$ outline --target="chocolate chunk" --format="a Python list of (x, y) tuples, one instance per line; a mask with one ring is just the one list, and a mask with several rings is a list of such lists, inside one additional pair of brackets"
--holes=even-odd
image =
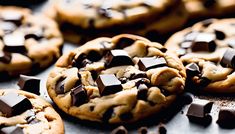
[(73, 59), (72, 64), (73, 67), (81, 68), (86, 66), (88, 64), (93, 63), (89, 60), (85, 58), (87, 58), (87, 55), (82, 53), (83, 54), (81, 54), (75, 59)]
[(144, 72), (139, 72), (135, 74), (133, 74), (130, 76), (130, 80), (131, 80), (139, 78), (147, 78), (147, 74)]
[(198, 76), (200, 74), (200, 70), (198, 65), (195, 63), (191, 63), (187, 65), (186, 66), (186, 72), (188, 77)]
[(142, 100), (146, 100), (147, 99), (148, 87), (144, 84), (140, 84), (137, 89), (138, 89), (137, 95), (137, 99)]
[(88, 64), (91, 64), (93, 62), (87, 59), (84, 59), (81, 64), (82, 64), (82, 67), (84, 67)]
[(44, 33), (42, 29), (36, 31), (35, 32), (29, 33), (28, 33), (23, 37), (26, 39), (32, 38), (36, 40), (39, 40), (43, 38), (44, 37)]
[(182, 42), (181, 44), (180, 42), (180, 47), (184, 49), (187, 49), (191, 47), (192, 46), (192, 42)]
[(132, 59), (130, 57), (126, 51), (122, 50), (119, 50), (115, 49), (117, 50), (112, 50), (109, 52), (108, 53), (105, 57), (107, 67), (112, 67), (124, 65), (133, 65)]
[(122, 84), (127, 82), (128, 79), (124, 77), (118, 79), (120, 80)]
[(225, 39), (226, 36), (225, 33), (219, 30), (214, 30), (216, 37), (218, 40), (222, 40)]
[(0, 133), (3, 134), (24, 134), (23, 130), (19, 127), (17, 126), (8, 126), (10, 127), (5, 127), (0, 130)]
[(147, 57), (143, 58), (140, 58), (138, 64), (140, 70), (143, 71), (147, 71), (147, 70), (159, 67), (162, 67), (167, 65), (166, 60), (162, 57), (158, 58), (152, 57)]
[(140, 84), (144, 84), (148, 86), (149, 86), (150, 81), (146, 78), (142, 78), (136, 82), (135, 86), (137, 86), (137, 88)]
[(180, 57), (185, 55), (187, 52), (187, 50), (185, 49), (181, 48), (177, 50), (176, 49), (176, 54)]
[(105, 95), (113, 94), (122, 90), (122, 86), (120, 81), (116, 78), (114, 74), (102, 74), (104, 75), (99, 75), (98, 79), (96, 81), (97, 85), (99, 89), (100, 95), (104, 96)]
[(159, 134), (166, 134), (167, 132), (167, 130), (165, 126), (166, 125), (160, 124), (158, 128), (158, 130)]
[(205, 77), (202, 77), (200, 78), (199, 87), (203, 88), (210, 84), (211, 80), (209, 80), (209, 79)]
[(72, 89), (70, 94), (72, 99), (72, 105), (75, 106), (79, 106), (87, 102), (88, 100), (87, 92), (86, 91), (83, 87), (84, 86), (80, 85)]
[(4, 47), (3, 50), (9, 52), (15, 52), (22, 53), (26, 51), (26, 49), (24, 45), (25, 41), (24, 36), (23, 36), (20, 34), (7, 34), (9, 35), (5, 35), (3, 38)]
[(18, 82), (18, 86), (19, 86), (21, 90), (27, 91), (35, 94), (40, 95), (40, 79), (35, 77), (23, 75), (20, 75), (20, 78)]
[(147, 134), (148, 132), (148, 131), (147, 127), (140, 127), (138, 130), (138, 134)]
[(102, 8), (98, 9), (99, 16), (100, 15), (107, 18), (111, 18), (112, 17), (111, 13), (111, 9), (107, 8)]
[(228, 67), (235, 68), (235, 50), (234, 50), (230, 48), (228, 49), (227, 49), (222, 58), (220, 62), (220, 64), (224, 67)]
[(0, 17), (2, 19), (5, 21), (8, 21), (13, 22), (18, 25), (22, 24), (21, 23), (22, 18), (23, 20), (23, 14), (20, 13), (15, 11), (8, 11), (3, 13), (2, 13)]
[(128, 132), (124, 126), (120, 126), (116, 128), (110, 133), (113, 134), (128, 134)]
[(193, 101), (193, 102), (190, 106), (187, 112), (187, 117), (188, 117), (190, 121), (197, 123), (203, 122), (204, 121), (208, 121), (209, 114), (212, 108), (213, 102), (206, 100), (196, 99), (198, 100)]
[(190, 42), (195, 40), (199, 33), (200, 32), (192, 31), (188, 33), (187, 33), (184, 38), (185, 43), (186, 42)]
[(18, 115), (32, 108), (32, 105), (30, 101), (25, 97), (21, 95), (19, 95), (15, 93), (10, 93), (3, 96), (0, 96), (0, 111), (5, 115), (8, 117), (9, 117), (13, 116)]
[(105, 111), (104, 115), (103, 113), (103, 118), (101, 119), (105, 122), (108, 122), (110, 118), (114, 116), (115, 114), (113, 108), (114, 107), (111, 107), (106, 110), (108, 111)]
[(208, 8), (209, 8), (213, 6), (216, 4), (216, 0), (203, 0), (203, 5)]
[(128, 112), (126, 113), (124, 113), (120, 115), (120, 119), (124, 121), (126, 121), (132, 119), (133, 117), (132, 113)]
[(61, 77), (57, 82), (55, 89), (56, 94), (64, 94), (65, 92), (64, 86), (65, 82), (65, 78)]
[(26, 113), (27, 117), (25, 118), (28, 124), (35, 124), (40, 122), (41, 121), (37, 119), (36, 116), (35, 112), (33, 110), (30, 110), (26, 111)]
[(93, 50), (91, 51), (87, 54), (87, 59), (91, 60), (89, 61), (95, 61), (93, 62), (100, 60), (102, 57), (99, 52)]
[(122, 49), (131, 45), (136, 41), (130, 38), (124, 37), (120, 38), (116, 43), (116, 48), (118, 49)]
[(11, 53), (4, 52), (0, 51), (0, 62), (7, 64), (9, 64), (11, 61), (12, 57)]
[(191, 104), (193, 100), (193, 95), (190, 93), (186, 92), (182, 94), (181, 97), (181, 102), (185, 104)]
[(220, 127), (225, 128), (235, 128), (235, 109), (233, 108), (223, 108), (221, 109), (220, 109), (217, 122), (218, 123)]
[(235, 48), (235, 39), (231, 40), (233, 39), (229, 40), (228, 45), (229, 47), (234, 48)]
[(0, 29), (2, 29), (6, 35), (7, 34), (8, 34), (14, 31), (17, 27), (14, 23), (8, 22), (1, 22), (0, 25)]
[(202, 33), (198, 34), (198, 35), (194, 41), (191, 47), (191, 49), (193, 52), (202, 51), (212, 52), (215, 51), (216, 47), (215, 39), (215, 35), (213, 34), (205, 33)]

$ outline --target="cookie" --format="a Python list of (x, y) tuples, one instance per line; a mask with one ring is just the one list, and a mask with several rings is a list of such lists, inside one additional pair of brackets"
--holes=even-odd
[(39, 71), (39, 70), (48, 66), (58, 58), (61, 54), (61, 49), (63, 41), (61, 34), (56, 23), (51, 19), (45, 16), (39, 15), (32, 15), (28, 9), (15, 7), (2, 7), (1, 5), (0, 10), (0, 78), (4, 77), (5, 75), (10, 76), (15, 76), (21, 74), (25, 74)]
[(191, 18), (209, 17), (214, 17), (223, 16), (229, 14), (235, 13), (234, 9), (235, 7), (235, 1), (233, 0), (183, 0), (185, 4), (185, 6), (187, 10), (188, 11)]
[(51, 105), (42, 99), (38, 96), (31, 93), (20, 90), (13, 90), (9, 89), (7, 90), (0, 90), (0, 133), (3, 134), (13, 133), (22, 134), (28, 134), (35, 133), (33, 134), (50, 133), (54, 133), (63, 134), (64, 132), (64, 126), (61, 118), (57, 112), (53, 109)]
[(114, 38), (101, 37), (88, 42), (82, 46), (62, 56), (57, 62), (54, 69), (51, 72), (47, 81), (47, 86), (48, 94), (57, 105), (61, 109), (68, 114), (81, 119), (106, 123), (125, 123), (134, 122), (159, 112), (170, 105), (174, 101), (178, 94), (182, 92), (184, 88), (186, 74), (183, 65), (177, 57), (168, 53), (165, 53), (166, 49), (158, 43), (152, 42), (142, 37), (128, 34), (123, 34), (112, 37)]
[(186, 67), (187, 77), (187, 83), (186, 81), (187, 88), (192, 90), (196, 92), (199, 91), (203, 91), (217, 93), (228, 93), (235, 92), (234, 82), (235, 74), (234, 76), (233, 57), (233, 50), (235, 46), (235, 19), (223, 19), (219, 20), (215, 19), (208, 19), (200, 22), (175, 34), (166, 42), (165, 46), (168, 50), (170, 52), (174, 53), (179, 56), (182, 61)]

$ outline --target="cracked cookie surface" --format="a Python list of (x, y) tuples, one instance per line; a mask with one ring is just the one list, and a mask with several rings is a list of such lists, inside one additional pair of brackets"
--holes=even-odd
[(201, 90), (204, 91), (218, 93), (228, 93), (235, 92), (235, 88), (234, 83), (235, 76), (233, 63), (235, 42), (235, 19), (223, 19), (219, 20), (215, 19), (208, 19), (195, 24), (191, 27), (181, 31), (175, 34), (166, 42), (165, 46), (170, 52), (174, 53), (179, 56), (181, 60), (185, 65), (188, 79), (186, 83), (188, 89), (192, 89), (196, 92)]
[(50, 96), (60, 109), (69, 114), (78, 118), (86, 120), (109, 123), (124, 123), (133, 122), (142, 119), (159, 112), (170, 105), (181, 92), (183, 92), (186, 75), (183, 65), (177, 57), (168, 53), (165, 53), (166, 49), (158, 43), (152, 42), (142, 37), (128, 34), (123, 34), (110, 38), (104, 37), (98, 38), (88, 42), (82, 46), (62, 56), (57, 62), (54, 69), (51, 72), (47, 81), (47, 89)]
[(64, 127), (63, 122), (61, 118), (58, 113), (54, 110), (52, 106), (44, 100), (42, 99), (38, 96), (31, 93), (19, 90), (7, 89), (8, 90), (1, 89), (0, 92), (0, 106), (1, 104), (0, 113), (0, 132), (3, 133), (9, 133), (14, 131), (15, 133), (24, 134), (32, 134), (30, 133), (39, 134), (49, 134), (54, 133), (63, 134), (64, 132)]
[(24, 8), (12, 7), (6, 7), (0, 6), (0, 77), (11, 76), (15, 76), (21, 74), (25, 74), (34, 72), (39, 70), (45, 68), (58, 58), (61, 54), (61, 49), (63, 41), (61, 34), (56, 23), (51, 19), (45, 16), (39, 15), (32, 15), (30, 10)]

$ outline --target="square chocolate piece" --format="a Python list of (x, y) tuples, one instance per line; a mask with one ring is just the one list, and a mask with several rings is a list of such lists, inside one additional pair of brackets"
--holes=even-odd
[(9, 52), (15, 52), (22, 53), (26, 51), (25, 44), (24, 46), (25, 41), (24, 36), (20, 34), (7, 34), (9, 35), (5, 35), (3, 38), (4, 47), (3, 50)]
[(18, 86), (19, 86), (21, 90), (27, 91), (35, 94), (40, 95), (40, 79), (35, 77), (23, 75), (20, 75), (20, 78), (18, 82)]
[(140, 70), (143, 71), (147, 71), (147, 70), (159, 67), (162, 67), (167, 65), (166, 60), (162, 57), (158, 58), (152, 57), (147, 57), (143, 58), (140, 58), (138, 64)]
[(205, 33), (202, 33), (198, 34), (191, 47), (191, 49), (193, 52), (202, 51), (210, 52), (214, 52), (216, 48), (216, 44), (215, 41), (216, 37), (215, 34)]
[(116, 78), (114, 74), (102, 74), (104, 75), (99, 75), (98, 79), (96, 81), (97, 85), (99, 89), (101, 97), (102, 96), (112, 94), (113, 94), (122, 90), (122, 86), (120, 81)]
[(79, 106), (85, 103), (86, 101), (87, 103), (88, 98), (87, 93), (85, 89), (84, 90), (82, 85), (80, 85), (72, 89), (70, 94), (72, 99), (72, 105), (75, 106)]
[(115, 49), (117, 50), (112, 50), (109, 52), (108, 53), (105, 58), (106, 59), (106, 63), (107, 67), (112, 67), (124, 65), (133, 65), (132, 59), (130, 57), (126, 51), (122, 50), (121, 50)]

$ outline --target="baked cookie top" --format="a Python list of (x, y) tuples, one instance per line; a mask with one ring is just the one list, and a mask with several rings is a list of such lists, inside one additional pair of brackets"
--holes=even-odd
[(54, 133), (63, 134), (64, 132), (64, 126), (62, 120), (57, 112), (53, 109), (51, 105), (42, 99), (38, 96), (31, 93), (20, 90), (12, 90), (10, 89), (6, 90), (2, 90), (1, 88), (0, 93), (0, 133), (3, 134), (13, 133), (22, 134), (33, 134), (31, 133), (37, 134), (46, 133), (44, 134)]
[(191, 18), (206, 17), (218, 16), (225, 15), (229, 13), (235, 13), (234, 9), (235, 7), (235, 1), (233, 0), (183, 0), (185, 4), (186, 8), (189, 13), (191, 17)]
[(70, 23), (74, 25), (79, 26), (82, 28), (104, 28), (111, 27), (117, 25), (123, 25), (146, 22), (147, 19), (149, 22), (155, 18), (161, 15), (179, 2), (179, 0), (150, 0), (114, 0), (116, 1), (110, 0), (88, 0), (90, 1), (84, 0), (59, 0), (59, 2), (56, 2), (55, 8), (58, 13), (58, 17), (61, 22), (65, 22)]
[(166, 49), (158, 43), (152, 42), (144, 38), (138, 36), (127, 34), (123, 34), (110, 38), (102, 37), (88, 42), (82, 46), (62, 56), (57, 62), (55, 67), (51, 72), (47, 81), (47, 89), (50, 96), (60, 109), (69, 114), (78, 118), (93, 121), (109, 123), (122, 123), (133, 122), (158, 112), (172, 103), (178, 94), (183, 92), (186, 74), (183, 65), (177, 57), (167, 53), (165, 53)]
[(234, 58), (235, 50), (234, 52), (235, 44), (235, 19), (223, 19), (219, 20), (215, 19), (209, 19), (198, 23), (191, 27), (181, 31), (175, 34), (167, 41), (165, 45), (168, 51), (172, 52), (178, 55), (186, 67), (187, 76), (188, 80), (186, 83), (189, 89), (196, 88), (196, 90), (203, 89), (204, 91), (215, 92), (223, 92), (221, 93), (235, 92), (234, 81), (235, 77), (234, 68)]
[(56, 23), (51, 19), (47, 17), (39, 15), (32, 15), (28, 9), (15, 7), (6, 7), (0, 6), (0, 75), (2, 78), (3, 74), (13, 75), (17, 75), (21, 73), (27, 73), (31, 72), (40, 68), (44, 68), (46, 67), (61, 55), (61, 48), (63, 41), (61, 34)]

